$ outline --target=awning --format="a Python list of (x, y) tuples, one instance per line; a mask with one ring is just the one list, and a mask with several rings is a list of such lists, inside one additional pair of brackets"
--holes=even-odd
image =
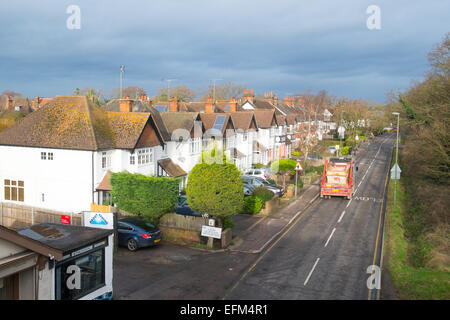
[(169, 176), (174, 178), (187, 175), (187, 174), (180, 166), (173, 162), (170, 158), (165, 158), (167, 159), (158, 160), (158, 164)]
[(231, 157), (236, 159), (237, 158), (241, 158), (245, 157), (245, 154), (244, 154), (238, 150), (239, 149), (233, 147), (228, 150), (230, 153), (230, 155)]
[(253, 144), (253, 148), (257, 151), (264, 151), (269, 149), (263, 145), (263, 144), (258, 141), (254, 141)]
[(105, 174), (102, 180), (99, 184), (96, 190), (103, 191), (111, 191), (112, 189), (111, 184), (110, 186), (110, 181), (111, 173), (112, 173), (109, 169)]

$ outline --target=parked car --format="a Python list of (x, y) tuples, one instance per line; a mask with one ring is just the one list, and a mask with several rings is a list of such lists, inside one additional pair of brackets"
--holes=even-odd
[(265, 167), (260, 169), (250, 169), (245, 172), (245, 175), (248, 176), (254, 176), (259, 177), (267, 180), (268, 176), (266, 173)]
[(158, 227), (140, 218), (136, 217), (126, 217), (118, 220), (118, 225), (117, 229), (118, 233), (118, 245), (126, 247), (131, 251), (135, 251), (139, 248), (151, 246), (156, 245), (161, 239), (161, 233)]
[(180, 195), (177, 202), (175, 208), (176, 213), (182, 215), (194, 216), (201, 217), (202, 215), (201, 213), (194, 211), (189, 207), (186, 195)]
[(329, 149), (329, 153), (333, 154), (337, 154), (336, 153), (337, 150), (335, 146), (330, 146)]
[(284, 191), (283, 187), (275, 185), (276, 184), (271, 184), (264, 179), (263, 179), (259, 177), (251, 176), (247, 176), (246, 175), (242, 176), (242, 178), (245, 182), (251, 185), (255, 188), (260, 187), (264, 187), (266, 188), (275, 194), (281, 197), (284, 193)]
[(253, 193), (255, 188), (251, 185), (245, 181), (243, 181), (244, 195), (245, 196), (251, 196)]

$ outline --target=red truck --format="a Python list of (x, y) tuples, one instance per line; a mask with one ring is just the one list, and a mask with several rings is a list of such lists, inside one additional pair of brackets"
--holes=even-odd
[(354, 164), (351, 159), (343, 158), (330, 158), (330, 160), (325, 160), (323, 173), (321, 185), (320, 198), (329, 198), (332, 196), (340, 196), (347, 197), (347, 199), (351, 199), (354, 191)]

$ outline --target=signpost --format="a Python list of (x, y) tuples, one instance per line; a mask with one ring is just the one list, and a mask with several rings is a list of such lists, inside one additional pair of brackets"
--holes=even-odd
[(303, 166), (302, 168), (300, 161), (297, 161), (297, 162), (296, 166), (294, 170), (296, 171), (295, 186), (295, 197), (297, 197), (297, 186), (298, 172), (303, 170)]

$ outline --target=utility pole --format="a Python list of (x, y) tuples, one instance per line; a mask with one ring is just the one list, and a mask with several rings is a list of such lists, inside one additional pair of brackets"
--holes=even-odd
[(393, 112), (392, 114), (397, 116), (397, 126), (396, 145), (396, 154), (395, 171), (394, 176), (395, 174), (395, 183), (394, 202), (394, 206), (396, 206), (396, 199), (397, 187), (397, 183), (398, 171), (397, 173), (398, 165), (398, 153), (399, 135), (399, 117), (400, 113), (396, 112)]

